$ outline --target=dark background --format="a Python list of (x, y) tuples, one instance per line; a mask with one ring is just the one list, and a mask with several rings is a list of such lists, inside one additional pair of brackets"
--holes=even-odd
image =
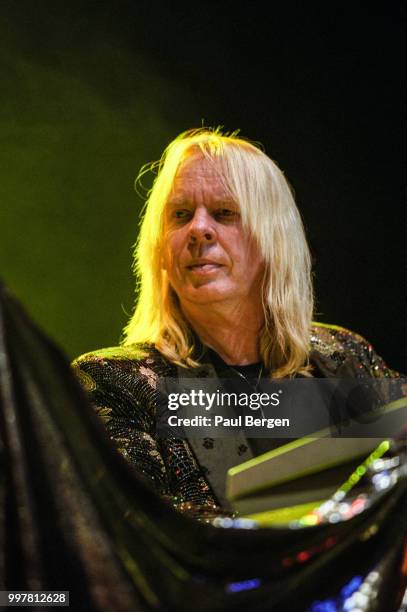
[(315, 260), (317, 319), (350, 327), (369, 338), (392, 366), (407, 372), (406, 275), (404, 164), (405, 45), (406, 15), (400, 3), (283, 3), (196, 3), (142, 3), (129, 1), (2, 1), (0, 11), (1, 68), (0, 149), (0, 259), (2, 276), (37, 321), (56, 339), (71, 357), (88, 350), (116, 344), (133, 305), (131, 249), (137, 237), (139, 212), (143, 202), (132, 187), (140, 165), (158, 158), (164, 148), (180, 131), (203, 124), (220, 125), (262, 142), (268, 154), (279, 163), (295, 190)]

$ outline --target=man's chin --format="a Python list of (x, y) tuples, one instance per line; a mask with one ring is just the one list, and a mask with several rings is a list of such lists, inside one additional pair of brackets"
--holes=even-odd
[(226, 301), (231, 297), (226, 294), (220, 292), (212, 291), (195, 291), (194, 293), (184, 297), (185, 301), (191, 304), (200, 305), (204, 306), (222, 302)]

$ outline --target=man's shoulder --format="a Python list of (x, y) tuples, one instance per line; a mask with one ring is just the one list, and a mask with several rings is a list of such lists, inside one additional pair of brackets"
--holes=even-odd
[(126, 346), (117, 346), (90, 351), (79, 356), (71, 364), (76, 375), (87, 389), (93, 390), (101, 384), (117, 384), (121, 386), (129, 384), (133, 385), (138, 381), (145, 381), (151, 386), (155, 387), (159, 377), (170, 375), (171, 365), (157, 349), (152, 344), (135, 344)]
[(155, 357), (158, 352), (153, 345), (145, 344), (132, 344), (134, 345), (123, 346), (119, 345), (113, 347), (103, 348), (87, 352), (79, 356), (73, 360), (72, 365), (75, 367), (80, 367), (87, 363), (102, 364), (106, 362), (112, 363), (117, 362), (142, 362)]
[(359, 373), (366, 372), (371, 376), (377, 377), (400, 378), (400, 373), (391, 369), (377, 352), (369, 341), (359, 334), (341, 326), (319, 323), (313, 323), (311, 334), (311, 351), (315, 351), (314, 355), (319, 353), (320, 356), (329, 358), (331, 362), (336, 362), (338, 367), (346, 361), (352, 361)]
[(318, 322), (313, 322), (311, 330), (311, 348), (320, 352), (326, 355), (330, 355), (336, 353), (343, 353), (357, 349), (362, 350), (367, 350), (372, 347), (364, 337), (357, 333), (344, 327), (336, 325)]

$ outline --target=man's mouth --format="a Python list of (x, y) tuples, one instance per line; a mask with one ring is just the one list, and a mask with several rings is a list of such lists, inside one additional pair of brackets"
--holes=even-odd
[(219, 264), (211, 262), (203, 262), (201, 263), (194, 264), (186, 267), (188, 268), (186, 269), (193, 271), (193, 272), (204, 273), (209, 273), (213, 271), (218, 270), (221, 266), (221, 264)]

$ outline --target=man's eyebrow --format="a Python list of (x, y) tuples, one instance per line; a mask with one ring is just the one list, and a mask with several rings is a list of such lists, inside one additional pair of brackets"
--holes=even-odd
[(216, 202), (222, 203), (230, 205), (236, 205), (237, 207), (237, 203), (233, 198), (229, 197), (218, 198), (220, 199), (216, 200)]
[(172, 197), (167, 200), (166, 205), (169, 206), (186, 205), (190, 204), (190, 203), (187, 198), (181, 197)]
[(239, 208), (239, 207), (237, 203), (234, 199), (225, 197), (223, 198), (216, 199), (212, 202), (214, 206), (227, 206)]
[[(187, 197), (183, 197), (179, 196), (180, 197), (171, 197), (167, 200), (166, 204), (169, 206), (186, 205), (194, 205), (195, 203), (190, 201)], [(235, 200), (232, 198), (226, 196), (224, 197), (214, 198), (210, 203), (217, 206), (220, 205), (229, 205), (238, 206)]]

